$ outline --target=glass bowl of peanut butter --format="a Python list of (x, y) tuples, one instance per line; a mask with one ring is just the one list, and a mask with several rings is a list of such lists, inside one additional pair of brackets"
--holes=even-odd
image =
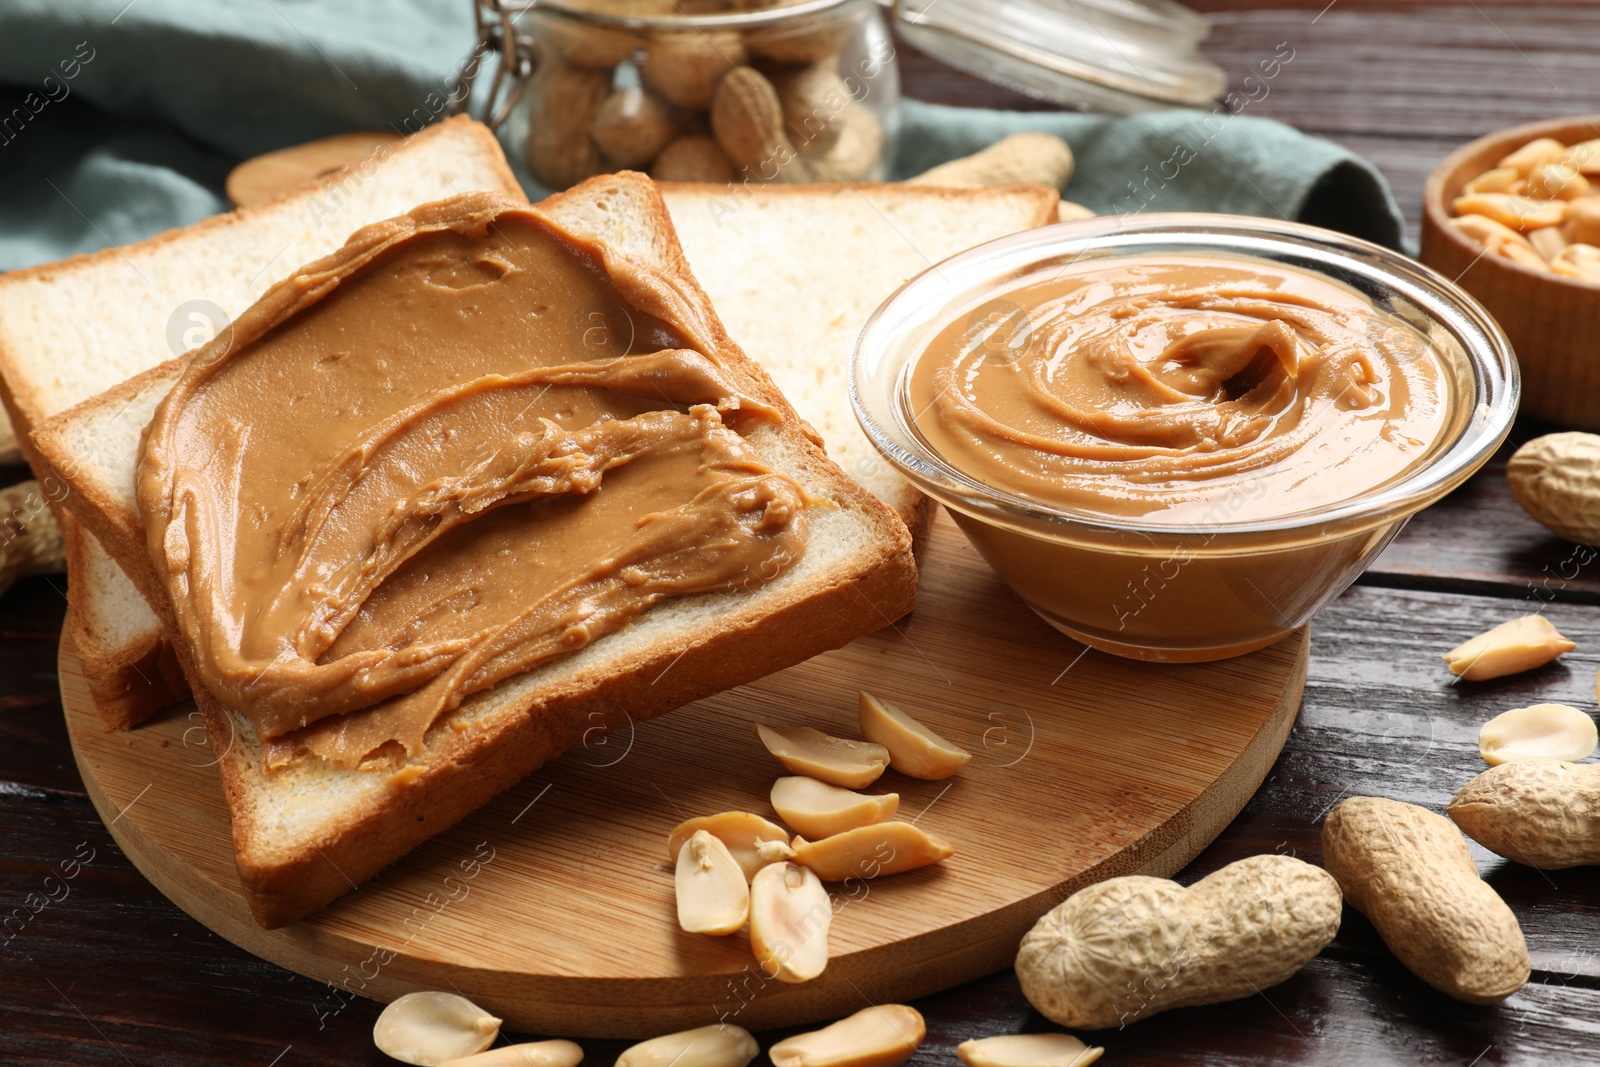
[(1155, 214), (1062, 223), (1001, 239), (944, 261), (910, 281), (876, 311), (858, 339), (851, 370), (851, 404), (873, 445), (915, 486), (945, 507), (973, 545), (1029, 608), (1062, 632), (1104, 652), (1175, 663), (1222, 659), (1266, 647), (1302, 625), (1353, 582), (1413, 515), (1463, 483), (1503, 442), (1515, 413), (1520, 379), (1511, 346), (1489, 313), (1452, 282), (1394, 251), (1317, 227), (1225, 215)]

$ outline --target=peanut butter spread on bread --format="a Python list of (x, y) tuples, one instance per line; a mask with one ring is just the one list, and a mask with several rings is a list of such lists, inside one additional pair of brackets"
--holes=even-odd
[(716, 335), (674, 279), (602, 245), (587, 243), (528, 206), (474, 193), (359, 231), (342, 250), (280, 283), (192, 361), (146, 431), (137, 489), (151, 553), (203, 685), (251, 719), (273, 766), (311, 755), (347, 767), (421, 753), (427, 731), (466, 697), (627, 626), (663, 599), (755, 588), (778, 577), (805, 550), (807, 498), (798, 484), (765, 465), (743, 432), (782, 416), (743, 369), (719, 358)]

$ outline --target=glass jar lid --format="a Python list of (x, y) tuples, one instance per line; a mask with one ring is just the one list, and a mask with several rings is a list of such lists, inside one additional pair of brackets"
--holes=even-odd
[(1125, 114), (1177, 106), (1205, 106), (1217, 100), (1227, 84), (1223, 70), (1201, 57), (1197, 47), (1210, 30), (1204, 17), (1172, 0), (937, 0), (893, 0), (899, 30), (916, 47), (960, 69), (1019, 92), (1081, 110)]
[(791, 22), (858, 4), (863, 0), (774, 0), (755, 6), (744, 6), (736, 3), (698, 2), (690, 0), (536, 0), (498, 0), (503, 6), (519, 4), (527, 8), (576, 17), (592, 23), (636, 29), (695, 29), (700, 30), (749, 29), (774, 23)]

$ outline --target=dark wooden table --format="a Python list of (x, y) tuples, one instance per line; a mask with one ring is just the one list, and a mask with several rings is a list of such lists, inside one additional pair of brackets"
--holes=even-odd
[[(1479, 769), (1474, 737), (1481, 722), (1506, 707), (1551, 700), (1593, 709), (1600, 648), (1600, 554), (1557, 541), (1520, 513), (1504, 487), (1504, 455), (1459, 492), (1417, 518), (1364, 579), (1316, 620), (1305, 705), (1284, 753), (1251, 805), (1179, 878), (1188, 882), (1245, 855), (1283, 851), (1317, 862), (1320, 816), (1351, 793), (1384, 795), (1438, 809)], [(160, 896), (119, 852), (84, 794), (62, 726), (54, 664), (64, 605), (61, 579), (31, 579), (0, 598), (0, 913), (59, 887), (45, 880), (66, 860), (88, 860), (68, 892), (0, 942), (0, 1064), (270, 1065), (384, 1063), (369, 1041), (378, 1006), (361, 1000), (320, 1024), (327, 991), (219, 940)], [(1422, 179), (1453, 145), (1494, 128), (1553, 115), (1600, 111), (1600, 9), (1578, 5), (1386, 4), (1209, 0), (1216, 26), (1207, 51), (1238, 80), (1285, 40), (1295, 55), (1249, 113), (1279, 118), (1362, 151), (1387, 173), (1414, 231)], [(1521, 920), (1535, 965), (1531, 983), (1500, 1007), (1467, 1007), (1432, 991), (1391, 958), (1368, 923), (1348, 910), (1338, 939), (1298, 976), (1260, 995), (1226, 1005), (1176, 1011), (1094, 1038), (1107, 1048), (1105, 1064), (1550, 1064), (1600, 1061), (1600, 868), (1544, 873), (1502, 862), (1479, 850), (1481, 867)], [(1537, 607), (1578, 643), (1578, 651), (1539, 671), (1493, 683), (1451, 686), (1438, 653), (1489, 625)], [(1041, 1026), (1008, 973), (919, 1002), (931, 1032), (913, 1064), (954, 1063), (953, 1048), (963, 1038)], [(952, 72), (906, 48), (900, 54), (911, 93), (941, 102), (1021, 107), (1028, 101)], [(608, 1064), (622, 1046), (591, 1042), (588, 1063)], [(1545, 429), (1523, 424), (1513, 443)]]

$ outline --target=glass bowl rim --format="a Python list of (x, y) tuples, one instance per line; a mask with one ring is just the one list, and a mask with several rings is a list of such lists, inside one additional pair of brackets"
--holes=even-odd
[[(1401, 253), (1362, 239), (1307, 224), (1217, 213), (1168, 212), (1091, 218), (1047, 225), (994, 240), (934, 264), (904, 284), (875, 310), (858, 336), (849, 367), (849, 397), (854, 414), (872, 445), (899, 473), (936, 500), (976, 518), (1046, 536), (1071, 530), (1116, 535), (1139, 534), (1151, 538), (1179, 538), (1307, 531), (1347, 524), (1351, 534), (1414, 514), (1449, 492), (1491, 456), (1510, 431), (1520, 391), (1520, 371), (1511, 345), (1500, 326), (1475, 298), (1442, 275)], [(1272, 251), (1289, 253), (1290, 265), (1349, 284), (1351, 275), (1376, 286), (1379, 293), (1403, 297), (1456, 339), (1472, 371), (1470, 389), (1458, 387), (1458, 401), (1471, 403), (1456, 437), (1419, 467), (1392, 483), (1335, 505), (1267, 519), (1170, 524), (1058, 508), (989, 486), (957, 469), (912, 433), (904, 418), (903, 389), (906, 372), (918, 353), (901, 357), (888, 375), (873, 368), (888, 359), (899, 330), (928, 325), (974, 294), (983, 277), (1011, 279), (1072, 255), (1092, 252), (1138, 254), (1160, 244), (1163, 251), (1258, 255)], [(929, 299), (929, 290), (958, 290), (945, 300)]]

